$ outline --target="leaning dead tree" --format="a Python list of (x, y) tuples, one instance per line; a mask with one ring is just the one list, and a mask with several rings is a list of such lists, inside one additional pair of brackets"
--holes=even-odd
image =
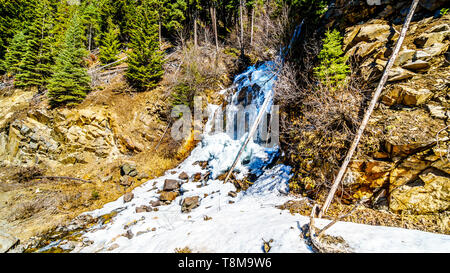
[(345, 174), (349, 163), (356, 149), (368, 123), (370, 117), (374, 109), (384, 87), (388, 79), (390, 71), (398, 55), (406, 35), (413, 16), (419, 2), (419, 0), (413, 0), (408, 14), (403, 25), (400, 35), (395, 48), (391, 57), (387, 65), (383, 75), (372, 99), (368, 109), (365, 114), (364, 118), (349, 150), (346, 157), (332, 186), (329, 194), (320, 212), (319, 217), (322, 217), (326, 212), (332, 201), (341, 181)]

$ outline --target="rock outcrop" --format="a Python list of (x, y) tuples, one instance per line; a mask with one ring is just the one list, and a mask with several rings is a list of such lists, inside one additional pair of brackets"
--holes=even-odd
[[(440, 16), (426, 16), (436, 11), (443, 1), (421, 1), (421, 6), (411, 25), (401, 51), (389, 76), (388, 82), (381, 98), (381, 103), (372, 116), (366, 134), (371, 141), (379, 144), (375, 150), (367, 148), (368, 143), (362, 143), (360, 153), (351, 165), (349, 174), (345, 181), (346, 185), (353, 189), (353, 198), (372, 197), (375, 203), (381, 199), (385, 199), (391, 211), (396, 212), (408, 211), (419, 214), (446, 212), (450, 207), (449, 145), (450, 131), (449, 127), (450, 107), (450, 69), (448, 60), (450, 43), (450, 15)], [(404, 18), (404, 9), (411, 1), (379, 1), (380, 5), (369, 5), (363, 1), (337, 1), (338, 9), (334, 10), (334, 14), (344, 11), (345, 23), (341, 22), (341, 26), (363, 21), (365, 16), (375, 18), (359, 24), (350, 26), (345, 29), (344, 47), (347, 55), (360, 64), (363, 79), (375, 88), (390, 56), (390, 52), (398, 39), (402, 21), (394, 17)], [(356, 15), (357, 7), (361, 8)]]

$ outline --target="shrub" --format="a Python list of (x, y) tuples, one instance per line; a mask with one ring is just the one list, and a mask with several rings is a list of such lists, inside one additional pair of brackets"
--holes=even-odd
[(344, 53), (342, 49), (342, 40), (343, 38), (340, 33), (336, 30), (330, 31), (329, 30), (325, 33), (325, 37), (323, 40), (323, 47), (318, 56), (320, 62), (319, 66), (314, 69), (315, 75), (321, 82), (327, 85), (333, 85), (335, 86), (343, 82), (349, 73), (350, 71), (349, 67), (346, 63), (347, 61), (347, 57), (343, 56)]

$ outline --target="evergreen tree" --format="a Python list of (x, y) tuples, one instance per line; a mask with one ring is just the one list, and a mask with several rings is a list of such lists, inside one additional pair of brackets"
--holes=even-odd
[(111, 19), (109, 19), (109, 28), (108, 32), (104, 35), (102, 41), (102, 45), (100, 48), (100, 60), (103, 64), (107, 64), (112, 63), (117, 60), (117, 55), (118, 55), (120, 51), (119, 34), (119, 28), (115, 25), (113, 24)]
[(23, 31), (20, 31), (15, 35), (10, 44), (7, 51), (5, 56), (4, 69), (11, 75), (15, 75), (19, 70), (20, 64), (23, 56), (25, 52), (26, 38)]
[(50, 103), (53, 107), (63, 105), (71, 106), (82, 102), (90, 90), (90, 79), (87, 73), (87, 70), (84, 65), (84, 59), (87, 55), (87, 51), (84, 46), (83, 39), (84, 30), (79, 13), (74, 13), (71, 23), (66, 33), (64, 45), (62, 50), (56, 59), (56, 63), (53, 67), (53, 75), (49, 82), (48, 89), (48, 95), (50, 99)]
[(165, 28), (166, 28), (169, 33), (173, 33), (173, 32), (181, 29), (186, 18), (186, 17), (185, 13), (187, 8), (187, 4), (186, 0), (172, 0), (170, 4), (169, 2), (169, 7), (168, 11), (167, 18), (164, 23)]
[(158, 25), (156, 12), (149, 6), (147, 1), (144, 1), (143, 5), (137, 8), (136, 19), (131, 34), (130, 46), (131, 50), (128, 54), (128, 68), (126, 76), (132, 86), (141, 91), (155, 87), (163, 74), (163, 53), (159, 50), (158, 33)]
[(335, 30), (331, 31), (329, 30), (325, 33), (325, 37), (323, 41), (323, 48), (319, 54), (318, 57), (320, 61), (320, 65), (314, 69), (315, 75), (324, 83), (334, 85), (338, 84), (345, 79), (350, 70), (348, 65), (346, 63), (347, 59), (344, 55), (342, 48), (342, 42), (343, 38), (339, 32), (340, 31)]
[(100, 31), (100, 24), (101, 16), (100, 10), (97, 4), (92, 1), (85, 1), (80, 9), (81, 9), (83, 24), (86, 30), (87, 44), (88, 51), (91, 51), (94, 47), (99, 37)]
[(8, 48), (10, 43), (17, 32), (24, 30), (34, 16), (35, 12), (33, 0), (0, 0), (0, 72), (5, 72), (6, 68), (4, 65), (4, 60), (7, 48)]
[(36, 17), (28, 29), (26, 37), (27, 42), (24, 55), (15, 80), (15, 86), (20, 87), (28, 87), (35, 86), (40, 87), (46, 85), (47, 81), (51, 74), (51, 67), (53, 60), (52, 48), (53, 38), (50, 33), (52, 25), (52, 8), (49, 1), (45, 1), (36, 2)]

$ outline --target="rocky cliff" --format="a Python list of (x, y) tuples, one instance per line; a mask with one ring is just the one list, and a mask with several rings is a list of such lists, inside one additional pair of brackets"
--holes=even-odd
[[(393, 68), (380, 102), (371, 118), (367, 129), (368, 141), (362, 144), (358, 156), (351, 165), (351, 169), (345, 181), (345, 185), (353, 189), (354, 198), (371, 197), (373, 204), (376, 208), (388, 209), (398, 213), (405, 211), (417, 214), (440, 213), (448, 213), (450, 206), (450, 162), (449, 147), (450, 131), (449, 127), (450, 107), (449, 89), (450, 85), (450, 15), (440, 13), (445, 1), (421, 1), (399, 55)], [(370, 5), (372, 1), (336, 1), (336, 7), (329, 13), (330, 25), (341, 27), (345, 33), (344, 48), (347, 56), (360, 66), (362, 78), (373, 87), (376, 87), (397, 40), (406, 14), (411, 1), (379, 1), (380, 5)]]

